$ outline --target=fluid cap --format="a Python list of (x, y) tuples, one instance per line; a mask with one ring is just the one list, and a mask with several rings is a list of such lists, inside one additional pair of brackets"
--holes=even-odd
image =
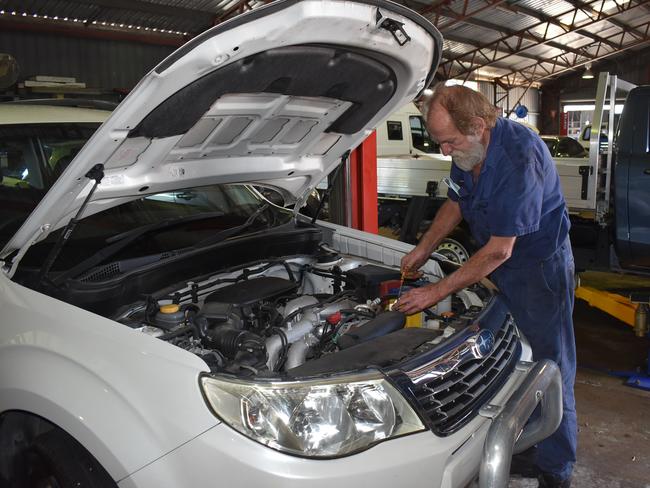
[(177, 312), (180, 310), (180, 306), (177, 304), (168, 304), (164, 305), (160, 305), (160, 312), (164, 314), (172, 314)]

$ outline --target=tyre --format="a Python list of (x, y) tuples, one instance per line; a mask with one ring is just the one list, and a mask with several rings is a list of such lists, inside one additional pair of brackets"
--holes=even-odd
[(435, 252), (442, 255), (451, 261), (459, 264), (463, 264), (470, 258), (470, 253), (463, 244), (456, 240), (451, 238), (445, 238), (435, 250)]
[(461, 226), (459, 226), (446, 238), (442, 241), (436, 249), (435, 252), (441, 254), (451, 261), (459, 264), (463, 264), (477, 251), (478, 247), (468, 231)]
[(31, 444), (24, 452), (19, 461), (23, 477), (21, 485), (27, 488), (117, 488), (116, 484), (108, 474), (92, 455), (71, 437), (60, 429), (54, 429), (35, 438)]

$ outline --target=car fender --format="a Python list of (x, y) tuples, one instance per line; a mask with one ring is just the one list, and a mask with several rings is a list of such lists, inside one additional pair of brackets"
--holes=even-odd
[(114, 479), (119, 480), (219, 423), (205, 404), (198, 381), (199, 374), (209, 369), (201, 359), (181, 349), (112, 321), (21, 286), (0, 275), (0, 309), (2, 313), (2, 326), (0, 330), (0, 412), (19, 410), (37, 415), (53, 423), (71, 435), (93, 454)]

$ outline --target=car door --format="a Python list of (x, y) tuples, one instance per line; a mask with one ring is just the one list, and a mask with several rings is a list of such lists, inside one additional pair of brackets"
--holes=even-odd
[(626, 102), (619, 127), (616, 148), (615, 186), (616, 196), (616, 228), (619, 257), (624, 266), (650, 268), (650, 87), (640, 87), (630, 92)]

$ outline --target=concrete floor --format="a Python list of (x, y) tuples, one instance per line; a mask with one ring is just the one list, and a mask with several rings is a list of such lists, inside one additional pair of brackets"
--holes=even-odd
[[(579, 429), (578, 461), (575, 469), (572, 488), (650, 488), (650, 392), (635, 389), (624, 385), (624, 379), (613, 375), (617, 371), (626, 371), (645, 368), (650, 341), (636, 337), (630, 327), (579, 300), (575, 306), (574, 319), (577, 346), (578, 366), (575, 390), (577, 405)], [(511, 480), (510, 488), (533, 488), (537, 486), (536, 480)]]

